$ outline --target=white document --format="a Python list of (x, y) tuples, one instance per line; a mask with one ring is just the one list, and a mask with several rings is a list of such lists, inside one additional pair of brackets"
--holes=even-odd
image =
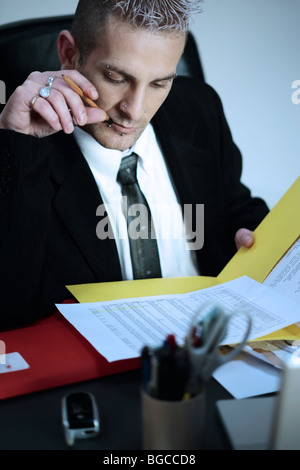
[[(279, 391), (281, 372), (277, 367), (282, 367), (281, 361), (286, 362), (292, 354), (300, 357), (300, 346), (298, 341), (293, 345), (285, 341), (272, 341), (263, 345), (259, 342), (246, 347), (245, 350), (251, 355), (241, 354), (234, 360), (222, 366), (213, 374), (215, 379), (235, 397), (241, 399), (275, 392)], [(265, 285), (286, 296), (288, 296), (298, 302), (300, 302), (300, 237), (276, 265), (262, 284)], [(257, 352), (251, 348), (255, 347), (260, 348), (264, 347), (268, 352), (267, 356)]]
[(300, 237), (277, 264), (265, 280), (263, 284), (268, 286), (285, 295), (289, 296), (299, 302), (300, 302)]
[[(221, 305), (227, 314), (236, 311), (246, 311), (251, 315), (253, 326), (249, 339), (254, 339), (285, 327), (300, 320), (300, 304), (245, 276), (244, 277), (216, 286), (185, 294), (158, 296), (93, 303), (81, 304), (61, 304), (56, 306), (62, 314), (94, 347), (101, 354), (110, 362), (130, 358), (139, 357), (144, 345), (152, 346), (160, 345), (169, 333), (175, 334), (178, 344), (182, 344), (187, 333), (192, 318), (202, 305), (213, 303)], [(222, 344), (238, 343), (243, 337), (245, 329), (245, 317), (241, 315), (241, 320), (237, 320), (232, 323)]]
[[(220, 367), (214, 374), (214, 378), (236, 398), (246, 398), (275, 392), (279, 391), (281, 371), (277, 369), (282, 367), (282, 363), (287, 361), (291, 355), (296, 355), (300, 358), (300, 348), (299, 341), (295, 341), (293, 345), (285, 341), (274, 341), (270, 342), (260, 342), (252, 343), (252, 345), (246, 346), (245, 350), (255, 358), (245, 354), (239, 355), (237, 359)], [(291, 298), (300, 303), (300, 237), (276, 265), (263, 283), (275, 291)], [(255, 347), (261, 350), (265, 349), (266, 353), (256, 352)], [(265, 364), (265, 360), (269, 365)]]
[(213, 377), (236, 399), (242, 399), (276, 392), (280, 389), (281, 372), (274, 367), (246, 353), (241, 353), (236, 358), (221, 366), (213, 373)]

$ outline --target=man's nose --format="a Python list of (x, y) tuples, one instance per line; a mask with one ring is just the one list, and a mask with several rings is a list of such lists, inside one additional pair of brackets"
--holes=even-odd
[(146, 95), (144, 90), (140, 89), (136, 89), (131, 91), (132, 92), (126, 94), (121, 104), (121, 110), (127, 114), (130, 118), (130, 119), (134, 121), (138, 121), (146, 112)]

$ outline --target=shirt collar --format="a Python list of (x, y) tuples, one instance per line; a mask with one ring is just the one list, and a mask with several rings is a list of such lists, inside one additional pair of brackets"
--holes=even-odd
[(88, 164), (92, 171), (97, 173), (99, 178), (111, 178), (116, 179), (122, 156), (122, 152), (117, 150), (107, 149), (101, 145), (88, 133), (79, 127), (75, 127), (74, 133), (74, 137), (82, 152)]
[(129, 155), (134, 151), (139, 157), (139, 162), (145, 172), (151, 175), (153, 174), (153, 162), (151, 156), (151, 149), (153, 149), (153, 143), (155, 140), (155, 135), (151, 124), (148, 124), (144, 131), (132, 147), (122, 152), (118, 150), (108, 149), (99, 144), (91, 135), (79, 127), (75, 127), (74, 133), (74, 137), (91, 169), (97, 172), (101, 179), (101, 175), (105, 175), (105, 178), (112, 178), (112, 180), (116, 180), (121, 160), (125, 156)]
[(140, 158), (140, 163), (144, 171), (150, 175), (154, 174), (153, 173), (153, 155), (154, 143), (156, 139), (154, 131), (152, 125), (149, 123), (140, 137), (130, 150), (136, 153)]

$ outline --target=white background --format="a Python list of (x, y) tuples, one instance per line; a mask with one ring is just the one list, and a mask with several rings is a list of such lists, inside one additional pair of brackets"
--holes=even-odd
[[(300, 174), (300, 144), (299, 140), (300, 106), (292, 103), (292, 83), (296, 80), (300, 80), (300, 0), (206, 0), (203, 4), (203, 13), (196, 18), (191, 28), (197, 40), (207, 82), (215, 88), (221, 97), (229, 124), (235, 141), (242, 151), (244, 164), (242, 178), (255, 195), (263, 196), (271, 209)], [(74, 13), (78, 0), (52, 0), (48, 2), (37, 0), (0, 0), (0, 24), (30, 18)]]

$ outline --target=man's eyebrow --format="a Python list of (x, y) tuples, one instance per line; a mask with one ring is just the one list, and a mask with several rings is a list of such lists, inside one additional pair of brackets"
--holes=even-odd
[(162, 78), (154, 79), (153, 82), (166, 81), (173, 79), (177, 77), (177, 75), (178, 74), (174, 73), (172, 74), (171, 74), (167, 76)]
[[(121, 69), (112, 65), (106, 65), (107, 72), (108, 71), (115, 72), (127, 78), (134, 80), (136, 80), (136, 77), (131, 74), (130, 74), (124, 70)], [(171, 80), (177, 77), (177, 76), (176, 72), (171, 74), (164, 77), (153, 79), (152, 82), (158, 82)]]

